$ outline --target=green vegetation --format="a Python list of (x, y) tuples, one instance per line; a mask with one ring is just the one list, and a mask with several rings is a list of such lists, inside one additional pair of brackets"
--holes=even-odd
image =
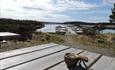
[(111, 48), (115, 49), (115, 34), (102, 34), (95, 36), (95, 37), (83, 35), (79, 35), (73, 36), (73, 41), (75, 41), (77, 43), (89, 46), (93, 46), (101, 48)]
[(115, 23), (115, 5), (114, 3), (114, 8), (112, 10), (112, 14), (110, 16), (110, 23)]
[(56, 35), (56, 34), (45, 33), (39, 32), (34, 32), (32, 35), (32, 39), (30, 39), (23, 41), (12, 40), (7, 42), (6, 44), (2, 44), (0, 48), (0, 52), (11, 50), (17, 49), (21, 48), (34, 46), (47, 43), (53, 42), (54, 43), (58, 43), (59, 44), (64, 42), (64, 40)]
[(32, 33), (36, 31), (36, 29), (38, 29), (44, 27), (44, 24), (41, 22), (34, 21), (28, 20), (20, 20), (6, 19), (0, 19), (0, 32), (12, 32), (16, 33), (21, 34), (22, 37), (19, 39), (25, 40), (29, 38), (30, 40), (32, 36)]
[(49, 43), (50, 42), (59, 43), (63, 43), (64, 41), (64, 40), (55, 34), (49, 33), (47, 33), (37, 32), (33, 34), (33, 36), (32, 40), (36, 40), (37, 41)]

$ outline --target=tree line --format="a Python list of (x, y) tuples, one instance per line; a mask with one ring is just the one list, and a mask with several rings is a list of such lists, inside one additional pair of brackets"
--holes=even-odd
[(24, 39), (29, 39), (27, 38), (31, 39), (32, 35), (32, 33), (36, 31), (36, 29), (40, 29), (40, 28), (44, 27), (44, 24), (41, 22), (29, 20), (15, 20), (11, 19), (1, 18), (0, 21), (0, 32), (12, 32), (16, 33), (21, 34), (21, 35), (23, 38)]
[(109, 16), (110, 18), (109, 22), (110, 20), (110, 23), (115, 23), (115, 3), (114, 6), (111, 10), (112, 10), (112, 14)]

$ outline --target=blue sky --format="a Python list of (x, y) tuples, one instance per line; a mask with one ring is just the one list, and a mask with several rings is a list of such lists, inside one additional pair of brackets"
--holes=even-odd
[(108, 19), (109, 21), (109, 16), (111, 13), (111, 7), (112, 9), (114, 2), (115, 4), (115, 0), (0, 0), (0, 18), (8, 18), (19, 19), (34, 20), (41, 21), (58, 22), (73, 21), (77, 21), (94, 22), (109, 22)]

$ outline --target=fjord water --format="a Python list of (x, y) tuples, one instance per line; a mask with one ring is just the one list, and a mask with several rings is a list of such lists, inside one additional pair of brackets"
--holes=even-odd
[[(56, 25), (57, 26), (66, 26), (68, 25), (58, 24), (45, 24), (45, 27), (42, 28), (37, 30), (37, 31), (46, 32), (55, 32)], [(115, 30), (109, 29), (104, 29), (106, 30), (102, 30), (101, 33), (115, 33)]]
[(110, 29), (106, 29), (101, 32), (103, 33), (115, 33), (115, 30)]
[(55, 32), (55, 28), (58, 26), (66, 26), (62, 24), (45, 24), (45, 27), (42, 28), (37, 30), (37, 31), (46, 32)]

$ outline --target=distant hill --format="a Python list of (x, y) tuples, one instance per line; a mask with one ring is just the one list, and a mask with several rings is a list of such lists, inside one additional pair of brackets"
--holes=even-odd
[(88, 22), (76, 21), (71, 21), (69, 22), (42, 22), (45, 24), (67, 24), (80, 25), (95, 25), (99, 24), (104, 25), (115, 25), (115, 23), (103, 22), (94, 23), (92, 22)]

